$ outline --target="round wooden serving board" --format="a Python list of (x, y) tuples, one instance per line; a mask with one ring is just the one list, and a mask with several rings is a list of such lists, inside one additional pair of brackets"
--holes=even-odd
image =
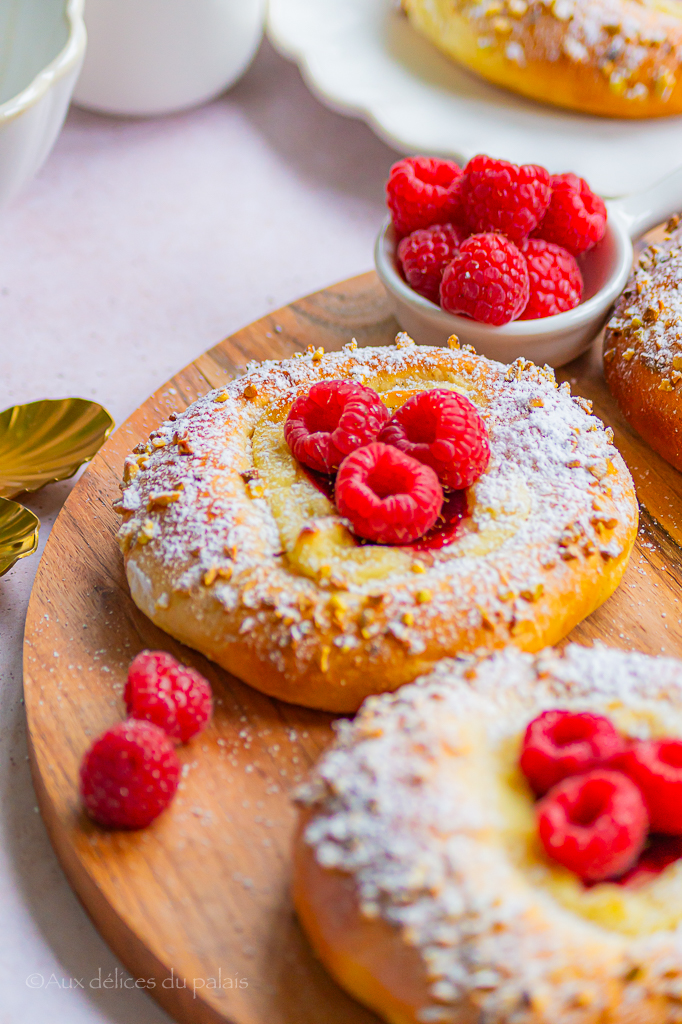
[[(345, 996), (314, 959), (297, 924), (289, 895), (290, 845), (295, 813), (288, 794), (331, 738), (331, 716), (285, 704), (259, 694), (158, 630), (137, 609), (130, 598), (115, 537), (119, 520), (112, 509), (125, 455), (167, 416), (242, 371), (249, 359), (282, 358), (311, 344), (337, 350), (354, 336), (360, 346), (390, 344), (398, 330), (377, 277), (371, 272), (316, 293), (254, 323), (201, 356), (153, 395), (109, 440), (74, 489), (51, 534), (35, 582), (26, 623), (24, 685), (33, 773), (41, 810), (64, 870), (106, 940), (144, 987), (181, 1021), (257, 1024), (377, 1024), (374, 1016)], [(124, 717), (122, 693), (128, 662), (142, 648), (164, 648), (193, 664), (211, 680), (216, 698), (215, 716), (207, 732), (180, 751), (185, 779), (171, 809), (147, 830), (131, 833), (102, 831), (89, 822), (79, 807), (77, 780), (80, 759), (94, 736)], [(573, 640), (682, 656), (680, 541), (682, 537), (682, 477), (627, 428), (606, 391), (595, 351), (565, 368), (561, 375), (580, 394), (594, 400), (595, 412), (614, 428), (616, 441), (634, 476), (642, 509), (639, 539), (621, 586), (612, 598), (571, 634)]]

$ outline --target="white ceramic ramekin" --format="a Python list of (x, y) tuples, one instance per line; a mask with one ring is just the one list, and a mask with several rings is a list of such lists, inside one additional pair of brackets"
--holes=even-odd
[(45, 12), (39, 13), (40, 3), (26, 4), (15, 0), (4, 13), (3, 37), (0, 49), (0, 99), (4, 92), (18, 90), (0, 103), (0, 207), (6, 204), (39, 169), (49, 153), (62, 126), (85, 52), (86, 36), (83, 18), (83, 0), (64, 0), (57, 14), (54, 0), (41, 0)]
[(586, 349), (604, 324), (612, 304), (624, 286), (631, 268), (632, 248), (626, 229), (610, 217), (605, 238), (592, 250), (580, 259), (585, 284), (584, 301), (574, 309), (543, 320), (519, 320), (497, 327), (448, 313), (411, 289), (397, 269), (395, 237), (389, 219), (384, 223), (375, 246), (375, 263), (378, 274), (392, 301), (396, 317), (401, 327), (419, 343), (430, 345), (444, 345), (450, 335), (456, 334), (462, 343), (472, 344), (480, 354), (507, 363), (521, 356), (537, 363), (559, 367), (576, 357)]
[(74, 96), (75, 103), (98, 112), (128, 116), (150, 116), (166, 114), (199, 105), (218, 95), (234, 83), (246, 69), (257, 49), (263, 33), (266, 0), (87, 0), (85, 16), (89, 39), (87, 56)]

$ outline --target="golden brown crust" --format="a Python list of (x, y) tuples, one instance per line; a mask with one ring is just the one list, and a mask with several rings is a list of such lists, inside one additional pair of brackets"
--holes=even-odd
[(608, 324), (604, 339), (604, 372), (606, 383), (628, 421), (654, 449), (676, 468), (682, 470), (682, 343), (682, 234), (676, 216), (664, 241), (653, 244), (644, 250)]
[[(619, 729), (642, 736), (682, 735), (682, 662), (574, 644), (561, 653), (548, 650), (533, 658), (512, 649), (486, 659), (441, 664), (433, 675), (395, 694), (368, 700), (353, 723), (342, 723), (337, 742), (323, 757), (298, 795), (303, 808), (294, 847), (294, 899), (298, 915), (317, 955), (344, 988), (392, 1024), (470, 1024), (484, 1020), (494, 1024), (670, 1024), (679, 1020), (679, 996), (682, 967), (680, 863), (636, 891), (604, 883), (587, 890), (575, 881), (576, 899), (567, 902), (562, 868), (555, 883), (552, 866), (534, 840), (533, 798), (516, 769), (520, 739), (529, 721), (542, 710), (558, 706), (610, 715)], [(642, 900), (653, 909), (654, 919), (639, 929), (627, 925)], [(528, 835), (513, 826), (519, 799), (530, 829)]]
[[(377, 1012), (391, 1024), (417, 1024), (416, 1012), (428, 999), (428, 982), (419, 953), (405, 944), (398, 931), (381, 919), (369, 920), (361, 915), (354, 879), (349, 873), (323, 869), (318, 863), (313, 850), (302, 838), (309, 815), (302, 814), (294, 843), (293, 898), (296, 912), (316, 954), (333, 977), (357, 1000)], [(465, 1017), (460, 1024), (469, 1024)]]
[(572, 109), (605, 116), (640, 118), (676, 114), (682, 112), (682, 22), (675, 4), (661, 0), (650, 5), (628, 0), (466, 0), (403, 0), (404, 9), (417, 29), (458, 62), (495, 83), (535, 99)]
[[(157, 625), (264, 692), (292, 702), (335, 711), (354, 711), (368, 694), (393, 689), (421, 674), (446, 654), (515, 645), (531, 652), (556, 642), (610, 595), (622, 576), (636, 534), (637, 512), (631, 478), (603, 427), (549, 372), (520, 361), (509, 368), (461, 350), (421, 348), (403, 337), (398, 348), (353, 350), (257, 366), (223, 391), (200, 400), (175, 422), (164, 425), (127, 463), (120, 539), (133, 599)], [(470, 492), (470, 516), (457, 540), (439, 551), (357, 546), (333, 507), (318, 494), (294, 462), (281, 437), (281, 424), (294, 397), (322, 377), (360, 378), (397, 402), (416, 388), (448, 384), (466, 390), (487, 418), (492, 446), (491, 466)]]

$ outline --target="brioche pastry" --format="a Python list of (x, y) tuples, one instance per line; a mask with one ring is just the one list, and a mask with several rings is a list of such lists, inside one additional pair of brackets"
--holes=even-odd
[(671, 219), (665, 240), (649, 245), (641, 254), (605, 332), (603, 350), (605, 380), (624, 416), (649, 444), (677, 469), (682, 469), (682, 291), (682, 228), (678, 227), (679, 215)]
[[(157, 625), (263, 692), (289, 701), (332, 711), (354, 711), (368, 694), (394, 689), (427, 670), (445, 654), (514, 645), (533, 651), (560, 639), (613, 592), (622, 575), (636, 534), (637, 510), (631, 478), (609, 435), (583, 398), (571, 398), (568, 383), (558, 387), (552, 371), (521, 360), (507, 367), (461, 349), (419, 347), (402, 334), (394, 347), (361, 349), (352, 343), (337, 353), (310, 352), (299, 358), (250, 365), (244, 376), (200, 399), (160, 428), (125, 461), (120, 539), (133, 600)], [(452, 387), (472, 399), (488, 429), (491, 458), (485, 473), (462, 495), (463, 516), (443, 547), (397, 546), (361, 543), (288, 449), (282, 425), (294, 400), (322, 378), (357, 380), (375, 389), (391, 410), (415, 393), (433, 387)]]
[(337, 738), (298, 793), (303, 812), (295, 845), (294, 898), (298, 915), (318, 956), (341, 986), (392, 1024), (669, 1024), (682, 1020), (682, 860), (676, 860), (635, 888), (604, 881), (587, 888), (575, 875), (547, 857), (538, 838), (532, 793), (517, 764), (526, 725), (544, 710), (561, 708), (607, 715), (622, 734), (641, 739), (682, 736), (682, 661), (571, 644), (563, 653), (548, 650), (533, 656), (510, 647), (481, 660), (466, 656), (440, 663), (431, 675), (394, 693), (368, 699), (354, 721), (337, 722)]
[(674, 0), (528, 0), (402, 0), (404, 9), (415, 28), (453, 59), (490, 81), (534, 99), (574, 110), (612, 117), (639, 118), (678, 114), (682, 109), (682, 12)]

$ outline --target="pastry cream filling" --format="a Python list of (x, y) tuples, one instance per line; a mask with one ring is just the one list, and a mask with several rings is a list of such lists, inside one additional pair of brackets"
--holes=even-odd
[[(324, 578), (358, 584), (385, 579), (388, 575), (409, 573), (416, 554), (410, 547), (359, 544), (333, 505), (315, 486), (292, 454), (284, 438), (283, 427), (290, 405), (265, 409), (254, 429), (252, 440), (253, 460), (279, 531), (282, 545), (292, 569), (317, 581)], [(467, 492), (469, 514), (462, 522), (456, 538), (443, 548), (430, 551), (436, 561), (466, 556), (481, 557), (494, 551), (515, 534), (530, 513), (530, 493), (521, 478), (506, 479), (505, 485), (494, 488), (492, 500), (485, 473)], [(433, 388), (450, 388), (466, 396), (481, 409), (487, 404), (485, 394), (453, 374), (447, 379), (401, 379), (391, 376), (362, 381), (377, 391), (391, 412), (417, 392)]]
[[(565, 908), (603, 927), (628, 936), (641, 936), (664, 930), (674, 930), (682, 921), (682, 859), (670, 864), (660, 874), (635, 889), (605, 881), (587, 889), (576, 875), (548, 859), (537, 836), (534, 798), (518, 766), (522, 736), (505, 740), (497, 750), (499, 798), (498, 805), (502, 813), (503, 825), (499, 839), (506, 847), (515, 865), (535, 888), (545, 889)], [(641, 716), (624, 708), (612, 717), (619, 730), (635, 735), (670, 735), (670, 725), (656, 720), (655, 712), (651, 714), (643, 730)]]

